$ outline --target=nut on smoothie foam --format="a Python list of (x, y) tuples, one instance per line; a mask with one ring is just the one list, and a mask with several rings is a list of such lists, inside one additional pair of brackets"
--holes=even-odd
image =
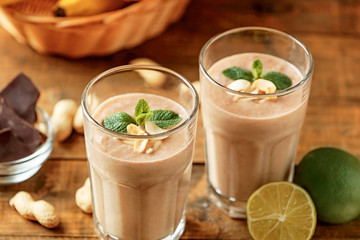
[[(203, 79), (202, 84), (207, 94), (202, 94), (202, 111), (206, 138), (208, 179), (211, 191), (216, 193), (217, 198), (223, 198), (225, 203), (231, 201), (230, 206), (237, 210), (244, 207), (248, 198), (255, 189), (268, 182), (283, 180), (292, 180), (292, 171), (295, 161), (300, 129), (306, 112), (307, 100), (303, 101), (301, 91), (294, 92), (286, 96), (277, 97), (270, 94), (278, 92), (295, 85), (304, 78), (296, 67), (282, 59), (270, 55), (258, 53), (241, 53), (226, 57), (214, 63), (207, 71), (210, 77), (215, 81), (233, 91), (223, 92), (215, 84), (208, 83)], [(239, 96), (236, 92), (248, 93), (245, 97)], [(231, 209), (226, 209), (231, 213)], [(235, 217), (239, 217), (237, 212)]]
[[(88, 149), (90, 172), (94, 202), (94, 215), (103, 232), (120, 239), (162, 239), (172, 234), (184, 218), (191, 173), (194, 139), (194, 134), (190, 134), (187, 127), (173, 135), (150, 139), (145, 138), (139, 139), (130, 138), (126, 139), (121, 139), (107, 135), (95, 130), (93, 134), (94, 142), (88, 141)], [(152, 94), (133, 93), (116, 96), (108, 99), (99, 105), (94, 114), (94, 119), (108, 128), (112, 130), (138, 136), (144, 136), (162, 133), (186, 120), (189, 115), (184, 108), (174, 101), (164, 97)], [(159, 112), (158, 109), (167, 109), (163, 112)]]

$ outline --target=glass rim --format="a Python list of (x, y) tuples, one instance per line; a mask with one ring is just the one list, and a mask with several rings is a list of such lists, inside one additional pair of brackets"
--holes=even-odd
[[(190, 124), (191, 122), (197, 115), (199, 107), (199, 97), (197, 92), (193, 86), (185, 77), (174, 71), (170, 69), (161, 66), (141, 65), (124, 65), (112, 68), (105, 71), (92, 78), (85, 88), (82, 94), (81, 101), (81, 105), (84, 115), (89, 121), (92, 124), (102, 131), (104, 133), (118, 138), (135, 139), (152, 139), (157, 140), (167, 136), (172, 135), (180, 131)], [(165, 132), (151, 135), (132, 135), (125, 133), (116, 132), (106, 128), (94, 119), (89, 112), (86, 102), (86, 98), (90, 89), (94, 84), (100, 80), (117, 73), (128, 71), (134, 71), (136, 70), (150, 70), (163, 72), (163, 73), (172, 75), (178, 79), (189, 88), (194, 99), (194, 103), (190, 113), (185, 121), (183, 121), (179, 124), (173, 128)]]
[[(216, 35), (211, 38), (205, 43), (200, 52), (198, 62), (199, 60), (199, 64), (200, 70), (209, 81), (216, 86), (221, 88), (223, 90), (235, 95), (246, 97), (266, 98), (271, 97), (277, 97), (287, 95), (295, 91), (308, 81), (310, 79), (313, 72), (314, 66), (313, 58), (310, 52), (307, 47), (294, 37), (284, 32), (274, 29), (263, 27), (259, 27), (251, 26), (249, 27), (242, 27), (231, 29)], [(204, 56), (206, 51), (210, 46), (214, 42), (223, 37), (237, 32), (244, 32), (247, 31), (258, 31), (272, 33), (282, 36), (291, 40), (303, 49), (307, 57), (309, 64), (306, 74), (302, 78), (298, 83), (288, 88), (279, 91), (274, 93), (264, 94), (255, 94), (236, 91), (228, 88), (222, 85), (213, 79), (208, 73), (203, 64)]]

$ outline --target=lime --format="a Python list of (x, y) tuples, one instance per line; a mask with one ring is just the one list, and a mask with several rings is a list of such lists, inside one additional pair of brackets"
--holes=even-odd
[(311, 239), (316, 227), (316, 212), (315, 207), (308, 193), (303, 189), (295, 184), (288, 182), (273, 182), (264, 185), (255, 191), (248, 200), (246, 208), (248, 229), (251, 235), (255, 240), (259, 239), (266, 240), (273, 240), (293, 239), (300, 240)]
[(355, 218), (360, 215), (360, 162), (356, 157), (345, 151), (335, 148), (319, 148), (312, 151), (305, 155), (297, 167), (294, 181), (308, 191), (312, 198), (316, 207), (319, 220), (327, 223), (338, 224), (347, 222)]

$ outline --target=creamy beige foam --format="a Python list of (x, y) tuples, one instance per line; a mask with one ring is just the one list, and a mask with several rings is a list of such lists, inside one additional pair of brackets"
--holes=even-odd
[[(234, 97), (202, 77), (203, 91), (208, 94), (202, 94), (202, 111), (206, 137), (208, 177), (211, 185), (226, 197), (233, 200), (246, 202), (247, 199), (254, 190), (264, 184), (271, 181), (287, 180), (292, 178), (292, 171), (296, 155), (299, 134), (306, 111), (306, 103), (303, 99), (303, 89), (282, 97), (274, 101), (267, 101), (260, 103), (253, 101), (234, 101)], [(222, 73), (224, 69), (234, 66), (250, 69), (254, 60), (261, 59), (263, 66), (263, 72), (272, 71), (282, 72), (290, 77), (294, 85), (301, 81), (302, 76), (294, 66), (283, 60), (269, 55), (254, 53), (247, 53), (230, 56), (215, 63), (208, 71), (212, 79), (225, 86), (234, 81), (225, 77)]]
[[(87, 140), (87, 148), (94, 199), (94, 209), (97, 220), (105, 232), (121, 239), (161, 239), (173, 233), (184, 215), (189, 187), (191, 172), (194, 139), (186, 128), (164, 140), (158, 150), (153, 153), (134, 153), (133, 146), (122, 143), (119, 139), (107, 135), (93, 128), (92, 140)], [(105, 117), (117, 111), (126, 112), (133, 116), (136, 103), (141, 97), (146, 100), (152, 110), (161, 109), (169, 109), (178, 113), (185, 119), (189, 116), (180, 105), (166, 98), (149, 94), (128, 94), (116, 96), (107, 100), (98, 107), (93, 117), (101, 124)], [(88, 135), (86, 139), (92, 139)]]

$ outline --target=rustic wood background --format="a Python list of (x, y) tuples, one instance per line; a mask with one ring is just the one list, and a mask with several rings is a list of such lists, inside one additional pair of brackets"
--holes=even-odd
[[(304, 0), (300, 1), (284, 0), (224, 0), (220, 1), (192, 0), (183, 17), (159, 36), (147, 41), (140, 46), (105, 57), (72, 60), (54, 56), (40, 55), (27, 46), (18, 43), (0, 26), (0, 89), (21, 71), (30, 77), (41, 91), (39, 105), (51, 113), (54, 105), (60, 98), (71, 98), (80, 103), (81, 92), (90, 79), (101, 72), (115, 66), (126, 64), (132, 59), (138, 57), (148, 57), (182, 74), (192, 81), (198, 80), (198, 55), (201, 48), (208, 39), (216, 34), (232, 28), (246, 26), (260, 26), (269, 27), (284, 31), (294, 36), (306, 45), (313, 55), (315, 62), (315, 69), (307, 115), (302, 131), (298, 153), (298, 161), (307, 152), (319, 146), (333, 146), (342, 148), (360, 157), (360, 52), (360, 0)], [(9, 186), (0, 186), (0, 239), (96, 239), (91, 215), (83, 214), (75, 204), (74, 199), (75, 192), (83, 183), (87, 175), (86, 155), (83, 136), (74, 133), (65, 143), (56, 143), (50, 159), (34, 177), (22, 183)], [(200, 118), (196, 147), (186, 229), (181, 239), (250, 239), (245, 220), (230, 219), (207, 199), (204, 166), (204, 147), (202, 123)], [(21, 218), (8, 204), (9, 199), (19, 190), (25, 190), (33, 193), (35, 197), (42, 198), (52, 203), (60, 213), (61, 225), (53, 230), (46, 229), (38, 224)], [(313, 239), (360, 239), (360, 218), (342, 225), (330, 225), (319, 223)]]

